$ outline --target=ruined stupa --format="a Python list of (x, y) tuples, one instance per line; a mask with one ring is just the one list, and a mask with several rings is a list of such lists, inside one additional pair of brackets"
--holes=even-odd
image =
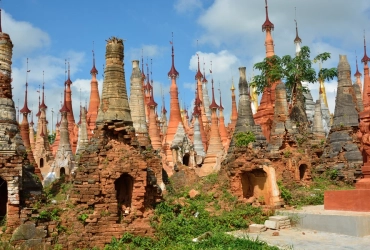
[(11, 234), (17, 226), (21, 224), (20, 215), (21, 207), (25, 207), (25, 200), (32, 199), (37, 194), (41, 194), (42, 187), (39, 178), (34, 174), (35, 167), (30, 164), (27, 153), (26, 148), (23, 143), (16, 117), (16, 111), (14, 103), (12, 99), (12, 79), (11, 75), (12, 71), (11, 67), (12, 63), (13, 44), (8, 34), (2, 31), (1, 22), (1, 8), (0, 10), (0, 220), (5, 222), (4, 226), (5, 230), (1, 233)]
[(248, 83), (246, 79), (246, 67), (240, 67), (239, 70), (240, 77), (239, 80), (239, 93), (238, 114), (234, 134), (229, 147), (229, 152), (233, 152), (232, 151), (235, 145), (235, 138), (236, 134), (240, 133), (251, 132), (254, 134), (256, 139), (255, 146), (264, 144), (266, 142), (266, 138), (262, 133), (261, 126), (255, 124), (251, 107), (251, 103), (249, 94), (248, 89)]
[(124, 49), (123, 40), (116, 37), (113, 37), (107, 40), (105, 58), (106, 56), (106, 66), (104, 72), (104, 78), (102, 94), (100, 105), (96, 122), (98, 125), (106, 122), (121, 121), (123, 124), (131, 126), (133, 125), (127, 96), (126, 85), (124, 70), (124, 52), (123, 54)]
[[(338, 82), (333, 125), (328, 136), (322, 157), (323, 160), (327, 159), (328, 163), (325, 167), (337, 170), (339, 174), (338, 175), (348, 180), (354, 180), (359, 173), (363, 160), (357, 144), (356, 143), (358, 140), (355, 133), (358, 129), (359, 122), (359, 117), (356, 105), (357, 103), (355, 94), (351, 80), (351, 70), (346, 55), (339, 55), (338, 72)], [(323, 166), (319, 166), (320, 171)]]

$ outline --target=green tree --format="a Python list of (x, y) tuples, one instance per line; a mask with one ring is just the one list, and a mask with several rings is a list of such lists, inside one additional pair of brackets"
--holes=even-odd
[(49, 142), (50, 145), (54, 143), (56, 135), (56, 132), (52, 132), (48, 134), (48, 138)]
[(287, 92), (287, 99), (292, 103), (292, 109), (290, 117), (297, 122), (307, 122), (304, 106), (304, 97), (303, 93), (308, 89), (303, 88), (301, 82), (306, 81), (310, 83), (318, 82), (319, 79), (330, 80), (337, 76), (337, 68), (322, 68), (317, 74), (312, 65), (313, 62), (324, 62), (330, 58), (330, 53), (325, 52), (318, 55), (312, 60), (310, 57), (310, 47), (304, 46), (299, 54), (294, 57), (286, 55), (281, 58), (276, 55), (266, 58), (261, 62), (254, 64), (254, 68), (260, 71), (259, 75), (255, 76), (251, 85), (256, 87), (258, 94), (262, 93), (264, 89), (270, 87), (272, 83), (282, 80), (285, 84)]

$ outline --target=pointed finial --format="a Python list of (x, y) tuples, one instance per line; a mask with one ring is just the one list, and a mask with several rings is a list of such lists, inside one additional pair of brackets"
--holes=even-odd
[(359, 72), (358, 67), (357, 53), (355, 49), (356, 61), (356, 71), (354, 75), (356, 77), (360, 77), (363, 75)]
[(40, 90), (41, 92), (40, 87), (40, 83), (39, 86), (39, 90), (37, 92), (39, 93), (38, 102), (38, 108), (39, 106), (38, 113), (37, 112), (36, 116), (39, 117), (41, 113), (40, 108)]
[(95, 63), (95, 59), (94, 44), (94, 40), (93, 42), (93, 48), (92, 52), (93, 56), (93, 65), (91, 70), (90, 73), (91, 74), (97, 75), (98, 74), (98, 70), (96, 68)]
[(197, 54), (198, 64), (198, 68), (197, 72), (195, 76), (195, 80), (200, 80), (204, 77), (203, 76), (200, 70), (200, 67), (199, 56), (197, 52), (196, 56)]
[(71, 111), (67, 108), (66, 103), (66, 92), (67, 86), (65, 83), (64, 92), (64, 99), (62, 108), (60, 110), (61, 113), (66, 112), (64, 113), (69, 112)]
[(45, 104), (45, 97), (44, 84), (45, 86), (44, 77), (44, 70), (43, 72), (43, 79), (42, 94), (42, 101), (40, 107), (42, 109), (46, 109), (47, 107)]
[(151, 61), (151, 72), (150, 70), (151, 80), (152, 86), (153, 88), (153, 83), (152, 70), (152, 58)]
[[(293, 20), (295, 21), (296, 29), (296, 36), (294, 40), (294, 43), (301, 43), (302, 41), (298, 34), (298, 28), (296, 18)], [(296, 12), (296, 7), (295, 10)]]
[(212, 85), (212, 102), (210, 106), (208, 107), (211, 109), (218, 109), (218, 106), (215, 101), (214, 88), (214, 84), (213, 77), (211, 81)]
[(206, 83), (205, 84), (209, 81), (206, 79), (205, 67), (204, 56), (203, 59), (203, 78), (202, 83)]
[(366, 65), (368, 64), (366, 63), (370, 61), (370, 58), (367, 56), (366, 45), (365, 30), (364, 31), (364, 56), (361, 61), (362, 62)]
[(274, 28), (274, 24), (269, 20), (268, 13), (268, 9), (267, 0), (265, 0), (265, 7), (266, 15), (266, 19), (263, 25), (262, 26), (262, 30), (263, 32), (267, 30), (273, 30)]
[(104, 78), (105, 69), (105, 65), (103, 63), (103, 72), (102, 77)]
[(68, 59), (68, 77), (66, 83), (69, 87), (72, 83), (71, 79), (70, 78), (70, 63)]
[(234, 81), (232, 76), (232, 82), (231, 89), (229, 90), (234, 91), (235, 90)]
[(23, 114), (28, 114), (32, 111), (30, 110), (29, 110), (27, 101), (28, 91), (28, 83), (27, 78), (28, 80), (28, 74), (30, 71), (28, 68), (28, 57), (27, 60), (27, 65), (26, 78), (26, 82), (25, 86), (26, 84), (25, 95), (25, 100), (23, 108), (19, 111)]
[(170, 71), (168, 72), (168, 76), (169, 78), (173, 78), (174, 79), (179, 77), (179, 74), (176, 69), (174, 63), (174, 52), (173, 37), (173, 31), (172, 34), (172, 41), (170, 41), (170, 43), (172, 46), (172, 65)]
[(65, 75), (65, 79), (64, 84), (66, 84), (67, 78), (67, 59), (65, 59), (65, 73), (64, 71)]
[(223, 110), (224, 109), (222, 105), (221, 91), (220, 87), (221, 89), (220, 85), (220, 81), (219, 83), (219, 88), (218, 89), (220, 97), (220, 101), (219, 110)]
[(142, 77), (143, 83), (146, 78), (144, 70), (143, 54), (143, 48), (142, 50), (142, 58), (141, 62), (142, 68)]

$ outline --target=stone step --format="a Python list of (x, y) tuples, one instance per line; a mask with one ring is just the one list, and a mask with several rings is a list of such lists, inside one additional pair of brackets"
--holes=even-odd
[(287, 216), (291, 219), (296, 226), (303, 229), (307, 229), (353, 236), (361, 237), (365, 236), (370, 235), (370, 212), (360, 212), (344, 211), (328, 210), (324, 210), (324, 205), (320, 205), (316, 206), (310, 206), (304, 207), (299, 210), (282, 210), (278, 211), (279, 214)]

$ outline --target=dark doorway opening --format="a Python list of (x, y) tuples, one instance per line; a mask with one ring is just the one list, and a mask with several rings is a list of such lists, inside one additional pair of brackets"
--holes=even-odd
[[(241, 176), (242, 187), (243, 193), (243, 197), (249, 199), (247, 198), (253, 197), (258, 198), (264, 196), (265, 189), (265, 185), (267, 181), (267, 175), (265, 171), (261, 169), (254, 169), (254, 170), (247, 172), (243, 173)], [(266, 198), (268, 197), (263, 197)]]
[(189, 153), (186, 153), (183, 157), (183, 165), (188, 166), (189, 166), (189, 163), (190, 157)]
[(60, 177), (61, 177), (65, 176), (65, 169), (63, 166), (60, 170)]
[(3, 179), (0, 176), (0, 225), (2, 225), (5, 221), (5, 220), (7, 213), (8, 194), (7, 186), (7, 182)]
[(130, 175), (126, 174), (122, 174), (115, 182), (116, 197), (119, 205), (127, 207), (131, 207), (132, 194), (133, 188), (133, 179)]
[(303, 164), (299, 166), (299, 170), (300, 180), (303, 180), (306, 174), (307, 166), (306, 164)]
[(42, 158), (40, 158), (40, 168), (43, 168), (44, 166), (44, 159)]

